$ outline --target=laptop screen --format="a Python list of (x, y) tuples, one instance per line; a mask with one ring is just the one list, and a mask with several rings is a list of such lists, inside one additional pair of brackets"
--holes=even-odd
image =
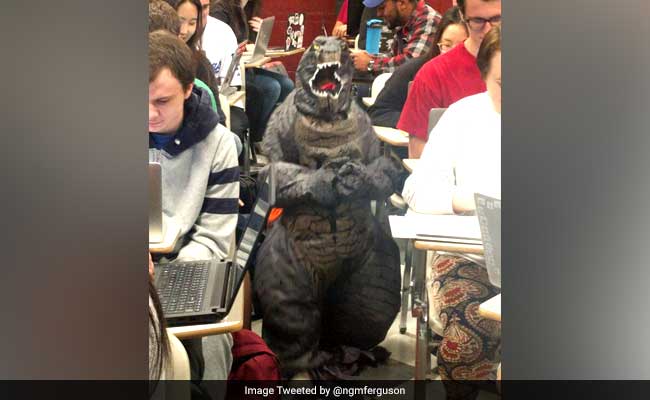
[(256, 39), (256, 41), (253, 53), (253, 58), (262, 57), (266, 54), (268, 45), (271, 35), (274, 23), (275, 17), (271, 15), (271, 17), (264, 18), (260, 26), (260, 29)]
[(157, 243), (162, 242), (164, 234), (163, 229), (162, 202), (161, 169), (161, 165), (156, 162), (150, 162), (148, 169), (149, 202), (149, 243)]
[(485, 258), (489, 279), (492, 284), (497, 287), (501, 288), (501, 200), (476, 193), (475, 196), (476, 209), (479, 221), (485, 254)]
[(258, 192), (256, 201), (249, 216), (244, 232), (237, 246), (237, 249), (232, 266), (233, 279), (229, 279), (232, 285), (228, 290), (226, 301), (227, 310), (229, 311), (235, 299), (245, 275), (251, 264), (251, 255), (255, 247), (260, 239), (261, 233), (264, 229), (272, 206), (275, 200), (274, 173), (273, 165), (271, 163), (267, 169), (267, 173), (260, 172), (261, 183), (258, 188)]

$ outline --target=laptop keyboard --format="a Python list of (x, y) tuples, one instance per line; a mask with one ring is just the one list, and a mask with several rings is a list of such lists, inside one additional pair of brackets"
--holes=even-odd
[(159, 276), (157, 280), (159, 294), (162, 308), (164, 313), (198, 312), (201, 311), (207, 283), (209, 261), (200, 262), (184, 262), (180, 265), (176, 264), (163, 265), (156, 273)]

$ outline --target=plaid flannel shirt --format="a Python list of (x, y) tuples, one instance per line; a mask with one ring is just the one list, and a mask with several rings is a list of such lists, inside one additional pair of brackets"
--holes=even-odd
[(436, 24), (440, 19), (440, 14), (424, 2), (424, 0), (420, 0), (409, 20), (403, 27), (397, 29), (393, 43), (392, 48), (393, 57), (374, 57), (374, 63), (371, 69), (375, 72), (392, 72), (399, 66), (411, 58), (418, 57), (428, 52), (433, 44), (433, 39)]

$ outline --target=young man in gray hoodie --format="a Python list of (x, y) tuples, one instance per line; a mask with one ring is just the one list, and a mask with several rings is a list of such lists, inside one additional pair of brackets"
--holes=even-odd
[(149, 160), (162, 163), (163, 211), (181, 226), (181, 237), (171, 256), (183, 260), (226, 259), (233, 238), (237, 221), (239, 190), (239, 170), (235, 146), (229, 131), (218, 123), (218, 116), (212, 109), (208, 95), (193, 86), (194, 77), (191, 52), (181, 40), (166, 32), (153, 32), (149, 37)]
[[(239, 185), (239, 171), (236, 148), (230, 132), (218, 123), (219, 118), (213, 110), (207, 93), (193, 86), (194, 71), (191, 51), (179, 38), (165, 31), (149, 33), (149, 160), (160, 162), (162, 170), (163, 212), (174, 219), (181, 227), (180, 238), (175, 249), (165, 257), (169, 259), (188, 260), (224, 259), (228, 257), (231, 244), (234, 240), (238, 211)], [(211, 344), (219, 350), (208, 365), (212, 379), (226, 379), (232, 363), (232, 336), (228, 334), (210, 337)], [(203, 378), (204, 364), (201, 339), (184, 342), (190, 361), (192, 380), (195, 384)], [(204, 398), (206, 394), (199, 385), (193, 384), (192, 389), (193, 398)]]

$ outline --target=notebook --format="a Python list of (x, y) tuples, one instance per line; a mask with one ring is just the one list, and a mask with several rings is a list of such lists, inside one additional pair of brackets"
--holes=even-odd
[(161, 169), (160, 163), (154, 162), (150, 162), (148, 168), (149, 203), (149, 243), (159, 243), (163, 241), (164, 233), (162, 206)]
[(260, 239), (260, 234), (264, 228), (272, 205), (275, 199), (273, 170), (271, 166), (267, 176), (260, 186), (257, 198), (232, 261), (207, 260), (201, 261), (177, 262), (155, 264), (155, 281), (164, 315), (169, 326), (189, 325), (215, 323), (228, 315), (243, 281), (246, 272), (250, 267), (250, 256)]
[(479, 222), (484, 248), (486, 265), (490, 282), (497, 287), (501, 288), (501, 200), (476, 193), (475, 198), (476, 210)]
[(275, 17), (271, 16), (263, 19), (260, 26), (260, 29), (257, 36), (253, 52), (252, 58), (246, 62), (248, 63), (252, 63), (256, 62), (265, 57), (272, 31), (274, 23)]

